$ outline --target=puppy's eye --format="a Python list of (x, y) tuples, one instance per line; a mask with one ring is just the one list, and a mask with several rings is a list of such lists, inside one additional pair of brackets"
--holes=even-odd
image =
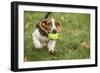
[(47, 27), (49, 31), (50, 30), (52, 26), (51, 23), (47, 23)]
[(50, 26), (52, 25), (50, 21), (49, 23), (46, 24)]
[(57, 21), (55, 24), (56, 26), (60, 26), (60, 25)]

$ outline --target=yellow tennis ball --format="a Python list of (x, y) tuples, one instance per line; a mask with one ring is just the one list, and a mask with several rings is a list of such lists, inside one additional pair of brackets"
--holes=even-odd
[(58, 33), (49, 33), (48, 36), (48, 38), (54, 40), (58, 39)]

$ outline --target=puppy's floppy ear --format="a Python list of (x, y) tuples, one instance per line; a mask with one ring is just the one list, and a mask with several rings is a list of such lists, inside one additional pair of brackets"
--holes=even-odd
[(41, 21), (39, 25), (40, 29), (47, 33), (46, 26), (45, 28), (46, 24), (46, 21), (48, 21), (44, 19), (42, 20)]
[(57, 31), (60, 32), (61, 32), (62, 27), (60, 23), (58, 22), (56, 22)]

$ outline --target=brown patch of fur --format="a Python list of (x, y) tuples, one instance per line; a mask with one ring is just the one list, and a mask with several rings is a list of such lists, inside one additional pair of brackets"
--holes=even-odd
[(61, 32), (62, 26), (61, 28), (61, 24), (57, 22), (56, 25), (58, 33), (59, 32)]
[(48, 32), (50, 31), (50, 26), (51, 24), (45, 20), (43, 20), (42, 22), (41, 20), (40, 27), (43, 31)]

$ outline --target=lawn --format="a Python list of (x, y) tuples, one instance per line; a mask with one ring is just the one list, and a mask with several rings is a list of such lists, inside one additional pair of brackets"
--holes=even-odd
[(62, 30), (60, 34), (59, 38), (56, 43), (56, 47), (55, 48), (57, 52), (56, 56), (50, 54), (51, 53), (49, 53), (47, 48), (37, 49), (35, 49), (33, 44), (32, 41), (32, 32), (34, 31), (37, 21), (41, 19), (45, 16), (46, 12), (39, 12), (25, 11), (24, 14), (24, 57), (25, 61), (40, 61), (55, 60), (55, 59), (57, 56), (58, 60), (66, 60), (81, 59), (85, 59), (90, 58), (90, 14), (85, 14), (81, 13), (83, 14), (77, 13), (53, 13), (49, 16), (53, 16), (56, 20), (62, 24)]

